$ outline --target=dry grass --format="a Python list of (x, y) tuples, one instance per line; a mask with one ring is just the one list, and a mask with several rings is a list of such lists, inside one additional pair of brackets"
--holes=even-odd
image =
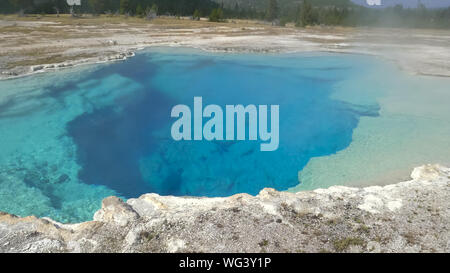
[[(10, 62), (7, 64), (7, 68), (12, 68), (22, 66), (31, 66), (45, 64), (54, 64), (61, 63), (67, 60), (67, 56), (60, 54), (54, 54), (43, 57), (28, 58), (31, 56), (26, 56), (25, 59)], [(91, 58), (96, 56), (96, 54), (92, 53), (83, 53), (81, 54), (77, 54), (70, 57), (71, 60), (77, 60)]]
[(51, 55), (53, 56), (41, 57), (43, 58), (26, 59), (15, 61), (9, 62), (6, 67), (9, 69), (16, 67), (23, 66), (29, 66), (42, 64), (57, 63), (63, 62), (66, 59), (61, 55)]
[(186, 18), (165, 17), (163, 16), (150, 21), (144, 18), (134, 17), (129, 17), (122, 15), (116, 15), (112, 16), (104, 15), (97, 16), (85, 15), (75, 18), (65, 14), (58, 17), (55, 15), (28, 15), (24, 17), (20, 17), (16, 15), (0, 15), (0, 20), (15, 22), (51, 22), (60, 26), (65, 26), (69, 25), (74, 26), (96, 26), (108, 24), (114, 24), (116, 25), (125, 24), (129, 26), (146, 26), (151, 25), (164, 26), (168, 28), (186, 28), (209, 27), (228, 26), (230, 27), (269, 26), (267, 25), (255, 20), (230, 20), (227, 22), (210, 22), (204, 19), (199, 21), (193, 20)]
[(345, 238), (333, 241), (333, 245), (336, 251), (338, 252), (342, 252), (346, 250), (351, 246), (359, 246), (363, 247), (366, 243), (363, 239), (355, 237), (347, 237), (349, 238)]

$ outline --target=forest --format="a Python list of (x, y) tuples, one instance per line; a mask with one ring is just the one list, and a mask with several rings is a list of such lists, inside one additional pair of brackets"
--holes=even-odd
[[(74, 8), (74, 12), (81, 14), (125, 14), (131, 16), (144, 16), (150, 9), (157, 15), (182, 16), (190, 16), (197, 20), (201, 17), (207, 17), (211, 21), (225, 21), (229, 19), (250, 19), (263, 20), (273, 24), (283, 26), (288, 23), (293, 23), (299, 27), (318, 25), (364, 26), (425, 28), (450, 28), (450, 7), (438, 9), (427, 9), (424, 5), (419, 3), (416, 9), (406, 8), (400, 5), (379, 9), (374, 9), (356, 5), (349, 0), (85, 0), (80, 0), (83, 4)], [(65, 0), (1, 0), (0, 5), (0, 14), (44, 14), (69, 13), (70, 9)]]

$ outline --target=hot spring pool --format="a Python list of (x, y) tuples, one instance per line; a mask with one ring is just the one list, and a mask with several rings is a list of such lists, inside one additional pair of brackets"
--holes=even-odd
[[(191, 49), (155, 48), (143, 51), (127, 61), (71, 69), (0, 82), (0, 210), (23, 216), (29, 215), (46, 216), (62, 222), (76, 222), (90, 220), (105, 196), (114, 195), (129, 199), (151, 191), (162, 195), (227, 196), (241, 192), (256, 194), (265, 187), (294, 191), (340, 185), (361, 185), (381, 184), (406, 179), (413, 166), (434, 162), (446, 164), (450, 161), (450, 79), (404, 75), (393, 65), (373, 57), (358, 55), (338, 55), (322, 53), (294, 54), (228, 54), (208, 53)], [(192, 106), (194, 96), (202, 96), (204, 104), (279, 105), (279, 148), (272, 152), (260, 152), (260, 141), (173, 141), (170, 131), (174, 119), (170, 117), (171, 108), (179, 103)]]

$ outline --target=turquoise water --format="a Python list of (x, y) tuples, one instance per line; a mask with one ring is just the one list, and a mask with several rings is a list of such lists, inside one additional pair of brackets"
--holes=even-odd
[[(190, 49), (157, 48), (141, 52), (135, 57), (123, 62), (79, 68), (0, 82), (0, 210), (23, 216), (28, 215), (46, 216), (62, 222), (77, 222), (91, 219), (104, 197), (114, 195), (129, 198), (152, 191), (163, 195), (226, 196), (243, 192), (256, 195), (263, 187), (271, 187), (281, 190), (297, 190), (357, 182), (362, 178), (377, 180), (382, 169), (369, 167), (366, 175), (363, 168), (354, 169), (355, 160), (361, 161), (362, 149), (340, 160), (335, 158), (362, 141), (370, 149), (374, 149), (367, 141), (367, 131), (389, 126), (402, 132), (415, 125), (384, 116), (386, 110), (399, 108), (382, 100), (391, 97), (392, 90), (406, 90), (414, 82), (390, 65), (372, 57), (357, 55), (337, 55), (321, 53), (264, 55), (260, 54), (213, 54)], [(178, 104), (187, 104), (193, 109), (193, 96), (202, 96), (204, 105), (217, 104), (225, 108), (226, 104), (280, 105), (280, 143), (277, 151), (261, 153), (259, 141), (173, 141), (170, 134), (170, 127), (175, 120), (169, 116), (172, 107)], [(445, 134), (450, 124), (445, 108), (434, 120), (439, 120), (440, 132)], [(450, 155), (450, 145), (429, 154), (437, 159)], [(444, 90), (448, 83), (434, 80), (423, 86), (428, 89), (431, 84)], [(396, 140), (400, 133), (391, 137), (392, 147), (401, 142)], [(437, 137), (444, 146), (448, 144), (442, 135)], [(361, 127), (369, 129), (355, 138)], [(394, 170), (405, 170), (407, 166), (395, 166)], [(333, 168), (345, 161), (340, 170)], [(418, 156), (419, 161), (431, 158)], [(428, 121), (420, 126), (430, 126)], [(448, 100), (447, 94), (440, 99)], [(383, 133), (377, 139), (386, 137)], [(370, 166), (379, 164), (373, 161)]]

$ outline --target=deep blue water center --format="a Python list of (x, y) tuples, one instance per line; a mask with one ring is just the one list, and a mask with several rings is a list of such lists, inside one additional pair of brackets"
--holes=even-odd
[[(265, 187), (285, 190), (298, 184), (298, 174), (312, 157), (327, 156), (345, 148), (352, 142), (352, 134), (362, 116), (378, 116), (379, 108), (374, 99), (357, 105), (332, 98), (337, 84), (369, 73), (374, 59), (357, 55), (337, 55), (321, 53), (307, 54), (228, 54), (208, 53), (191, 49), (157, 48), (140, 52), (134, 57), (125, 61), (34, 76), (0, 83), (3, 95), (0, 99), (0, 197), (0, 210), (22, 215), (49, 216), (64, 223), (88, 220), (99, 207), (103, 198), (109, 195), (117, 195), (128, 198), (151, 192), (164, 195), (191, 196), (227, 196), (237, 193), (256, 194)], [(225, 105), (279, 105), (279, 149), (271, 152), (260, 152), (261, 141), (174, 141), (171, 136), (171, 126), (176, 119), (170, 117), (172, 107), (178, 104), (189, 105), (193, 111), (193, 100), (195, 96), (203, 97), (203, 105), (216, 104), (225, 109)], [(362, 88), (361, 97), (366, 96)]]
[[(333, 84), (352, 69), (346, 64), (337, 66), (332, 63), (338, 61), (340, 57), (306, 57), (293, 59), (269, 56), (261, 63), (257, 56), (229, 58), (225, 56), (146, 52), (125, 62), (104, 67), (91, 76), (95, 78), (118, 74), (142, 86), (128, 94), (115, 99), (114, 103), (79, 116), (67, 124), (67, 132), (77, 146), (77, 161), (82, 167), (78, 175), (83, 182), (93, 184), (103, 184), (127, 197), (135, 197), (148, 191), (166, 195), (225, 196), (243, 192), (256, 195), (263, 187), (273, 187), (282, 191), (298, 184), (297, 175), (311, 157), (331, 154), (346, 147), (351, 142), (353, 129), (357, 126), (360, 115), (377, 115), (377, 107), (365, 108), (329, 99)], [(260, 152), (258, 141), (174, 141), (170, 134), (170, 126), (176, 120), (170, 117), (170, 110), (177, 104), (185, 104), (193, 108), (193, 96), (202, 96), (204, 104), (219, 104), (225, 109), (226, 104), (280, 105), (280, 145), (278, 150), (271, 152)], [(317, 62), (330, 62), (329, 66), (312, 65)], [(291, 65), (301, 67), (291, 70)]]

